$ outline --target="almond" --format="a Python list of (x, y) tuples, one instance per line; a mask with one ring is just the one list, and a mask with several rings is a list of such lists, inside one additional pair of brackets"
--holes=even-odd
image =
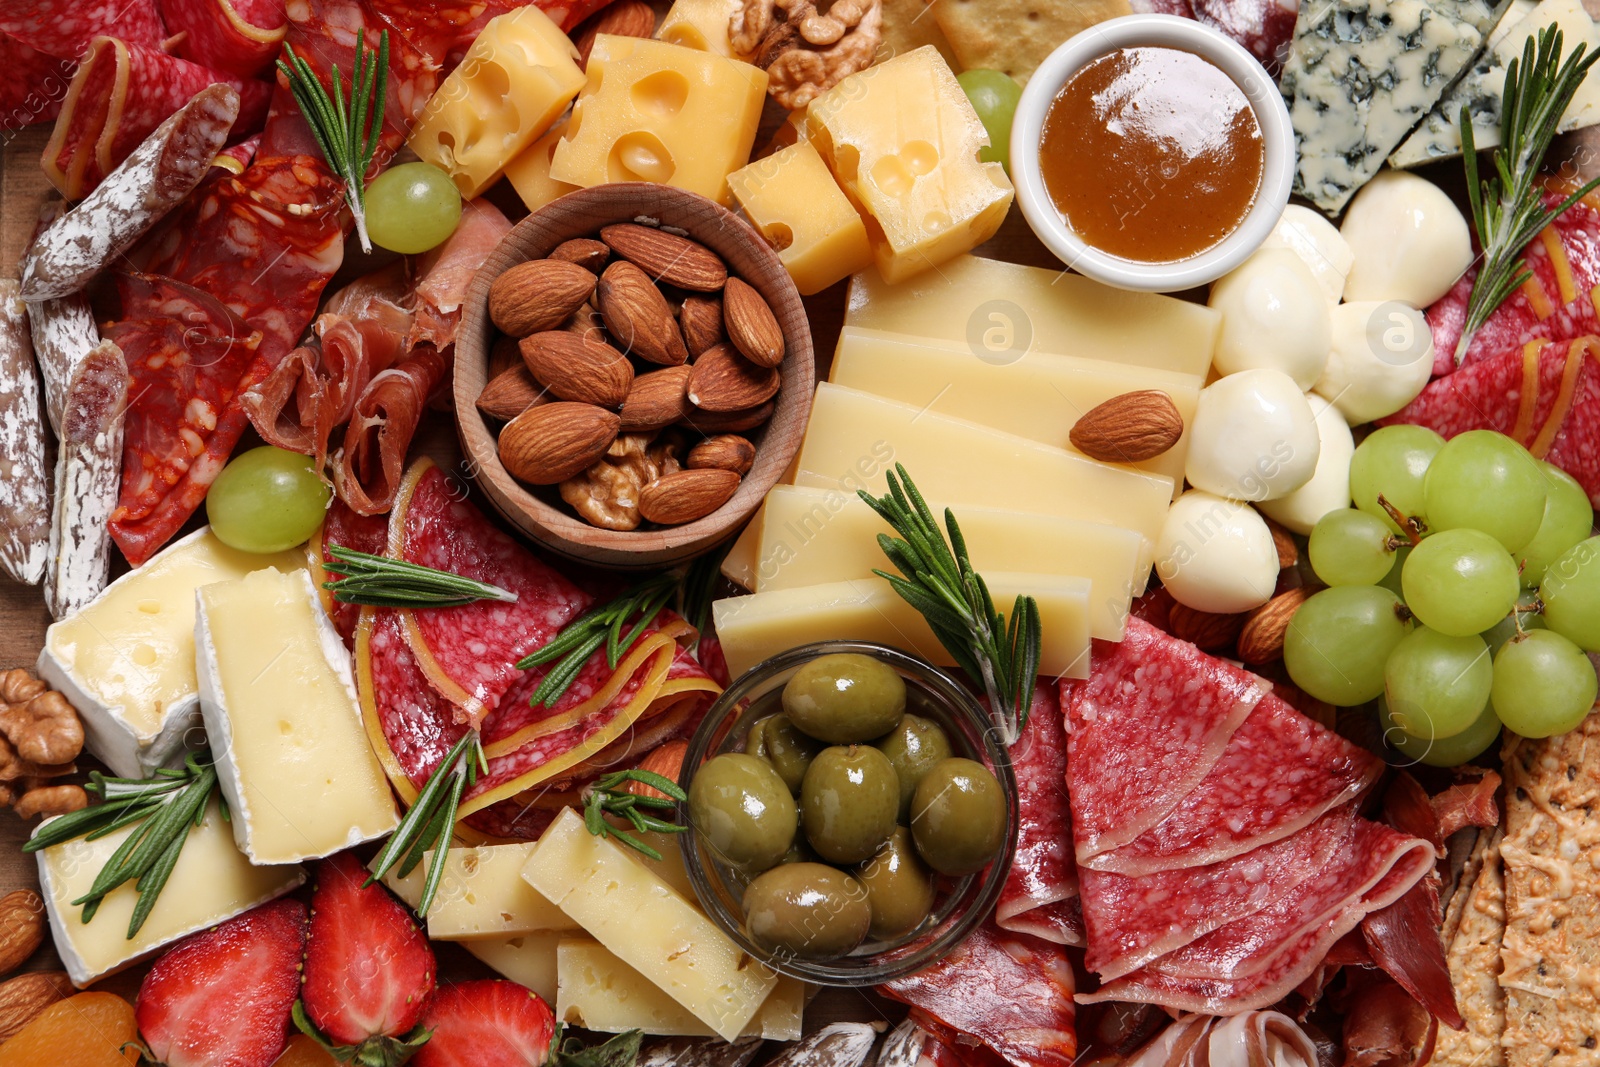
[(15, 1036), (47, 1007), (77, 993), (66, 972), (49, 971), (21, 974), (0, 984), (0, 1043)]
[(1207, 652), (1219, 652), (1231, 648), (1245, 622), (1246, 615), (1242, 613), (1222, 614), (1201, 611), (1174, 601), (1169, 611), (1168, 626), (1173, 636), (1193, 644)]
[(663, 476), (644, 488), (640, 495), (639, 504), (640, 513), (646, 520), (663, 525), (681, 525), (707, 516), (722, 506), (734, 495), (741, 481), (740, 475), (725, 470), (704, 469), (700, 470), (683, 470)]
[(702, 410), (721, 413), (743, 410), (757, 406), (772, 398), (780, 389), (781, 377), (777, 368), (761, 367), (744, 358), (729, 343), (713, 347), (701, 355), (694, 365), (688, 388), (689, 401)]
[(1298, 547), (1289, 531), (1273, 520), (1269, 518), (1264, 520), (1272, 536), (1280, 565), (1280, 570), (1293, 567), (1298, 563), (1299, 557)]
[(29, 889), (19, 889), (0, 897), (0, 974), (10, 973), (22, 965), (42, 945), (45, 929), (45, 906), (39, 894)]
[(602, 274), (596, 292), (607, 331), (625, 351), (653, 363), (669, 366), (681, 365), (687, 361), (688, 353), (670, 307), (656, 286), (638, 266), (625, 260), (612, 263)]
[(509, 368), (522, 366), (523, 362), (519, 350), (519, 339), (500, 334), (490, 348), (487, 375), (492, 380)]
[(1268, 663), (1282, 656), (1286, 632), (1294, 615), (1311, 594), (1306, 588), (1294, 588), (1278, 594), (1266, 603), (1250, 612), (1239, 635), (1237, 649), (1239, 658), (1246, 663), (1255, 666)]
[(543, 385), (557, 398), (591, 404), (605, 408), (619, 408), (631, 389), (634, 376), (632, 366), (621, 353), (602, 341), (561, 330), (551, 330), (533, 334), (523, 339), (520, 347), (526, 367), (536, 382)]
[(586, 302), (561, 328), (567, 332), (604, 342), (609, 341), (605, 332), (603, 318), (598, 310)]
[(600, 233), (601, 240), (619, 255), (637, 264), (655, 280), (697, 292), (716, 292), (724, 287), (727, 279), (726, 267), (718, 256), (699, 243), (655, 228), (633, 223), (623, 223), (603, 227)]
[(666, 368), (638, 375), (621, 409), (621, 427), (623, 431), (653, 431), (662, 429), (683, 419), (688, 411), (687, 386), (691, 370), (688, 366)]
[[(661, 745), (647, 753), (637, 765), (638, 769), (657, 773), (674, 782), (678, 781), (688, 746), (687, 740), (673, 740)], [(665, 794), (653, 787), (637, 781), (629, 781), (624, 788), (633, 795), (665, 798)]]
[(554, 329), (567, 320), (589, 297), (596, 285), (596, 275), (575, 264), (559, 260), (537, 260), (516, 265), (500, 275), (490, 286), (488, 307), (492, 321), (505, 333), (520, 338), (537, 331)]
[(688, 296), (683, 302), (679, 311), (679, 323), (691, 360), (697, 358), (702, 353), (727, 339), (723, 324), (723, 307), (721, 299), (715, 296)]
[(591, 466), (602, 457), (619, 430), (620, 420), (617, 414), (588, 404), (562, 401), (536, 406), (523, 412), (504, 427), (499, 437), (499, 456), (506, 469), (519, 480), (536, 485), (555, 484), (572, 477)]
[(579, 55), (579, 67), (585, 70), (596, 39), (601, 34), (649, 39), (655, 32), (656, 20), (654, 9), (642, 0), (617, 0), (578, 26), (572, 38)]
[(741, 411), (715, 413), (692, 408), (683, 421), (684, 425), (702, 434), (713, 435), (728, 433), (743, 433), (754, 429), (769, 421), (775, 410), (775, 403), (769, 402)]
[(748, 360), (762, 367), (777, 367), (784, 357), (785, 343), (783, 332), (771, 308), (759, 292), (739, 278), (729, 277), (723, 294), (725, 328), (732, 343)]
[(751, 469), (756, 453), (754, 445), (745, 438), (734, 434), (723, 434), (708, 438), (693, 447), (686, 458), (685, 465), (691, 469), (720, 469), (732, 471), (742, 476)]
[(1093, 408), (1078, 420), (1069, 433), (1070, 442), (1078, 451), (1093, 459), (1116, 463), (1138, 463), (1154, 458), (1166, 452), (1180, 439), (1184, 431), (1183, 419), (1168, 394), (1159, 390), (1141, 390), (1112, 397)]
[(526, 366), (519, 364), (499, 374), (487, 384), (476, 401), (476, 407), (484, 416), (502, 421), (509, 421), (531, 406), (548, 402), (550, 398), (544, 389), (533, 379)]
[(600, 273), (610, 256), (610, 248), (600, 241), (591, 239), (574, 239), (563, 242), (549, 253), (548, 259), (570, 262), (582, 267), (597, 275)]

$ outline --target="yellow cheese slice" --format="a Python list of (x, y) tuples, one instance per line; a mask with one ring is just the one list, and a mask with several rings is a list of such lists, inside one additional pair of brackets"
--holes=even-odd
[(556, 1003), (558, 990), (557, 971), (557, 948), (561, 941), (572, 937), (571, 931), (547, 931), (500, 939), (462, 942), (463, 948), (501, 975), (530, 989), (552, 1006)]
[(763, 510), (758, 510), (730, 548), (721, 565), (721, 572), (726, 578), (742, 588), (753, 591), (756, 586)]
[(569, 931), (577, 927), (569, 917), (520, 877), (534, 847), (533, 842), (450, 849), (440, 885), (427, 917), (428, 934), (431, 939), (463, 941), (500, 938), (544, 931)]
[(812, 295), (871, 265), (872, 253), (864, 221), (841, 190), (823, 160), (811, 143), (798, 143), (734, 172), (728, 177), (732, 194), (758, 231), (771, 243), (802, 294)]
[(549, 172), (554, 153), (566, 129), (567, 120), (562, 118), (542, 136), (510, 161), (505, 167), (504, 175), (530, 212), (536, 211), (579, 187), (552, 179)]

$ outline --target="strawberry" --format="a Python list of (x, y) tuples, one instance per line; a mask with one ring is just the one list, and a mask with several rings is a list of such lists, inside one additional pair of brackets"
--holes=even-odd
[(306, 908), (297, 900), (280, 900), (246, 913), (186, 939), (159, 959), (141, 983), (136, 1002), (136, 1021), (152, 1059), (173, 1067), (269, 1067), (286, 1048), (292, 1008), (299, 988), (298, 969), (305, 944)]
[(545, 1001), (524, 986), (505, 980), (476, 980), (441, 987), (425, 1014), (424, 1025), (432, 1030), (432, 1038), (417, 1053), (411, 1067), (539, 1067), (547, 1061), (555, 1029), (553, 1013)]
[(390, 1067), (405, 1062), (429, 1036), (418, 1024), (436, 985), (436, 961), (427, 940), (410, 911), (381, 885), (364, 885), (368, 873), (354, 855), (348, 852), (320, 862), (312, 902), (300, 1005), (295, 1023), (326, 1046), (341, 1061), (368, 1067)]

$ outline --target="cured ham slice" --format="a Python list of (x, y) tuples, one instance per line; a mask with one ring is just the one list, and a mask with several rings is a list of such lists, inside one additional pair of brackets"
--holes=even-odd
[(442, 350), (455, 341), (467, 288), (489, 254), (511, 228), (511, 224), (491, 202), (481, 199), (466, 203), (458, 227), (443, 244), (422, 258), (417, 271), (420, 279), (415, 288), (416, 317), (407, 339), (409, 345), (430, 344)]
[(1178, 1020), (1124, 1061), (1125, 1067), (1230, 1067), (1241, 1064), (1281, 1067), (1318, 1067), (1320, 1061), (1315, 1043), (1291, 1018), (1278, 1012), (1257, 1011), (1224, 1018), (1197, 1015)]
[(1060, 944), (1081, 945), (1084, 939), (1083, 918), (1078, 896), (1078, 880), (1072, 847), (1071, 821), (1066, 783), (1066, 740), (1057, 693), (1051, 685), (1038, 685), (1035, 690), (1026, 727), (1011, 752), (1018, 784), (1020, 821), (1018, 841), (1012, 863), (996, 909), (996, 924), (1007, 931), (1026, 933)]
[(410, 444), (431, 396), (446, 382), (452, 360), (430, 345), (418, 347), (400, 363), (375, 375), (356, 401), (345, 434), (344, 445), (335, 470), (335, 486), (339, 494), (358, 514), (380, 514), (395, 506)]
[(169, 33), (183, 35), (177, 47), (183, 57), (212, 69), (243, 78), (259, 76), (269, 68), (278, 54), (287, 29), (287, 17), (283, 0), (161, 0), (161, 14)]

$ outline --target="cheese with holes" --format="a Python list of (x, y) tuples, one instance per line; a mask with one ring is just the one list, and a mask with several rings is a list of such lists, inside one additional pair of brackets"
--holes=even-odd
[(476, 198), (500, 177), (505, 166), (549, 130), (585, 84), (585, 75), (578, 65), (578, 52), (570, 40), (543, 11), (531, 3), (490, 20), (473, 42), (464, 59), (439, 86), (413, 128), (408, 143), (422, 161), (438, 166), (450, 175), (465, 199)]
[(433, 939), (461, 941), (498, 938), (535, 932), (573, 930), (576, 924), (522, 878), (521, 873), (535, 847), (532, 842), (450, 849), (441, 880), (427, 917), (428, 936)]
[[(910, 651), (935, 664), (953, 667), (955, 661), (934, 636), (924, 617), (897, 595), (884, 579), (874, 577), (726, 598), (712, 605), (716, 630), (731, 676), (736, 677), (767, 658), (803, 644), (831, 640), (856, 640), (882, 643)], [(1046, 676), (1088, 677), (1090, 646), (1091, 580), (1073, 575), (993, 572), (983, 574), (997, 608), (1010, 617), (1017, 595), (1033, 596), (1038, 604), (1043, 637), (1039, 673)]]
[(664, 42), (735, 59), (748, 58), (737, 53), (730, 39), (730, 20), (743, 6), (742, 0), (675, 0), (655, 34), (656, 38)]
[(65, 695), (82, 716), (87, 749), (119, 776), (141, 778), (157, 767), (179, 763), (186, 749), (201, 747), (199, 690), (195, 669), (195, 589), (208, 583), (240, 578), (258, 568), (272, 566), (284, 570), (304, 566), (304, 555), (297, 551), (266, 555), (247, 554), (224, 545), (205, 528), (175, 542), (144, 564), (111, 584), (85, 609), (49, 627), (37, 666), (41, 678)]
[(349, 652), (323, 609), (318, 593), (305, 569), (283, 573), (269, 567), (233, 581), (213, 583), (197, 590), (195, 644), (203, 719), (239, 847), (257, 864), (282, 864), (325, 856), (390, 833), (398, 823), (392, 792), (363, 727)]
[[(603, 1033), (619, 1033), (638, 1028), (651, 1035), (708, 1037), (715, 1032), (646, 978), (594, 940), (570, 938), (560, 942), (557, 951), (557, 991), (554, 1011), (559, 1022)], [(741, 1035), (780, 1041), (796, 1041), (801, 1035), (806, 983), (782, 976)]]
[(566, 129), (567, 122), (564, 117), (542, 136), (508, 163), (503, 174), (529, 211), (535, 211), (577, 189), (572, 185), (550, 178), (550, 167), (557, 146)]
[(660, 41), (600, 34), (588, 61), (588, 80), (573, 109), (564, 138), (556, 149), (549, 174), (556, 180), (583, 187), (626, 181), (647, 181), (689, 190), (723, 203), (729, 203), (728, 175), (748, 162), (766, 97), (767, 74), (757, 67), (718, 55)]
[(747, 955), (692, 904), (652, 872), (626, 855), (623, 845), (589, 834), (579, 813), (566, 808), (545, 832), (523, 872), (524, 878), (626, 964), (634, 968), (722, 1038), (732, 1041), (739, 1035), (777, 983), (777, 975)]
[(137, 889), (131, 881), (107, 894), (90, 924), (81, 922), (81, 907), (70, 903), (87, 893), (102, 869), (135, 829), (129, 826), (93, 841), (78, 838), (37, 852), (39, 880), (56, 949), (74, 984), (81, 988), (195, 932), (200, 931), (293, 890), (306, 880), (301, 866), (254, 866), (236, 846), (232, 831), (213, 800), (199, 826), (192, 827), (167, 882), (137, 934), (130, 940), (126, 934), (137, 900)]
[(812, 295), (871, 265), (872, 253), (864, 223), (811, 143), (798, 143), (734, 172), (728, 179), (734, 197), (760, 233), (773, 245), (802, 295)]
[(562, 941), (572, 937), (571, 931), (545, 931), (506, 938), (463, 942), (462, 947), (500, 975), (533, 991), (551, 1005), (556, 1003), (558, 993), (557, 948)]

